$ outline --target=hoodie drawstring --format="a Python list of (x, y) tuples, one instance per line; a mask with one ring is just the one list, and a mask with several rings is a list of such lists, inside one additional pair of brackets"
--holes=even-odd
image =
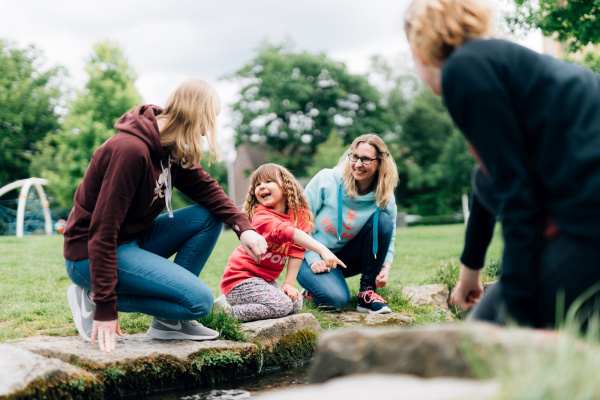
[(378, 241), (378, 224), (380, 209), (378, 206), (374, 214), (373, 227), (373, 246), (372, 251), (373, 249), (374, 258), (377, 259)]
[(166, 177), (166, 186), (165, 199), (167, 210), (168, 210), (169, 218), (173, 218), (173, 213), (171, 201), (172, 197), (172, 186), (171, 167), (170, 156), (168, 162), (168, 167), (166, 170), (163, 165), (161, 160), (161, 167), (163, 175)]
[(341, 240), (342, 228), (342, 201), (343, 191), (342, 184), (341, 181), (339, 185), (338, 196), (338, 221), (337, 226), (338, 240)]

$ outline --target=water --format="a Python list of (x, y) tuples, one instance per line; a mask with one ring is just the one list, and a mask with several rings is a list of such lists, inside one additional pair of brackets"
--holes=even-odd
[(264, 374), (257, 377), (240, 380), (217, 386), (219, 387), (188, 389), (173, 392), (148, 395), (144, 395), (143, 398), (149, 400), (236, 400), (249, 399), (258, 394), (272, 390), (292, 386), (308, 384), (309, 369), (308, 365), (303, 367)]

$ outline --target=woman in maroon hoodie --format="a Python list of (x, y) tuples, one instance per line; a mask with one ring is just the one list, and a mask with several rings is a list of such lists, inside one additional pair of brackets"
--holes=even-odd
[[(122, 335), (118, 320), (118, 311), (143, 313), (154, 316), (148, 334), (155, 339), (181, 339), (202, 340), (217, 338), (219, 333), (203, 326), (196, 321), (210, 312), (213, 302), (212, 292), (198, 277), (214, 246), (224, 223), (230, 226), (238, 236), (246, 251), (258, 262), (266, 253), (266, 241), (254, 231), (246, 216), (241, 213), (215, 180), (198, 165), (202, 156), (202, 137), (207, 140), (211, 161), (221, 156), (216, 140), (216, 118), (220, 111), (220, 99), (215, 89), (200, 79), (190, 79), (182, 84), (173, 92), (164, 109), (150, 105), (143, 105), (122, 116), (115, 125), (118, 132), (97, 149), (75, 194), (74, 203), (64, 234), (64, 254), (67, 272), (74, 284), (68, 289), (68, 299), (78, 331), (84, 339), (94, 344), (97, 335), (100, 351), (114, 351), (116, 335)], [(172, 186), (199, 204), (174, 211), (171, 207)], [(168, 213), (160, 215), (166, 205)], [(168, 259), (176, 253), (174, 261)]]

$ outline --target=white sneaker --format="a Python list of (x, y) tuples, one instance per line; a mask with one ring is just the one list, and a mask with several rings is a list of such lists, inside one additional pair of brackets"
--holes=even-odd
[(73, 284), (68, 288), (67, 295), (68, 303), (72, 312), (73, 318), (78, 332), (83, 339), (91, 343), (91, 336), (93, 324), (93, 320), (95, 309), (95, 304), (91, 299), (90, 292), (84, 288)]
[(219, 332), (215, 330), (206, 327), (194, 320), (188, 321), (172, 321), (153, 317), (153, 319), (147, 334), (155, 339), (164, 340), (210, 340), (215, 339), (219, 336)]
[(229, 315), (233, 315), (233, 313), (232, 306), (228, 303), (225, 295), (223, 294), (222, 294), (214, 300), (213, 307), (213, 311), (215, 312), (219, 312), (223, 311)]

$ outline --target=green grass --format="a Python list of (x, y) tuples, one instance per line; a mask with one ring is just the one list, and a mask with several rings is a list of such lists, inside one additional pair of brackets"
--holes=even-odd
[[(63, 239), (61, 235), (49, 236), (27, 236), (23, 238), (0, 236), (0, 326), (0, 342), (23, 337), (38, 335), (57, 335), (64, 336), (77, 334), (66, 299), (66, 290), (71, 283), (66, 274), (62, 254)], [(414, 227), (398, 230), (395, 243), (396, 255), (390, 275), (389, 288), (381, 292), (388, 300), (393, 310), (412, 313), (418, 323), (435, 322), (439, 317), (434, 311), (411, 306), (400, 294), (402, 287), (414, 286), (438, 280), (440, 263), (456, 262), (461, 253), (464, 234), (464, 225)], [(211, 289), (216, 297), (219, 293), (219, 286), (223, 271), (231, 252), (240, 244), (231, 229), (223, 232), (200, 277)], [(134, 313), (120, 313), (120, 324), (125, 333), (138, 333), (146, 331), (150, 322), (150, 316)], [(501, 242), (497, 233), (488, 255), (489, 259), (496, 259), (500, 256)], [(358, 276), (349, 279), (349, 286), (355, 295), (358, 290)], [(210, 317), (216, 321), (220, 319)]]

